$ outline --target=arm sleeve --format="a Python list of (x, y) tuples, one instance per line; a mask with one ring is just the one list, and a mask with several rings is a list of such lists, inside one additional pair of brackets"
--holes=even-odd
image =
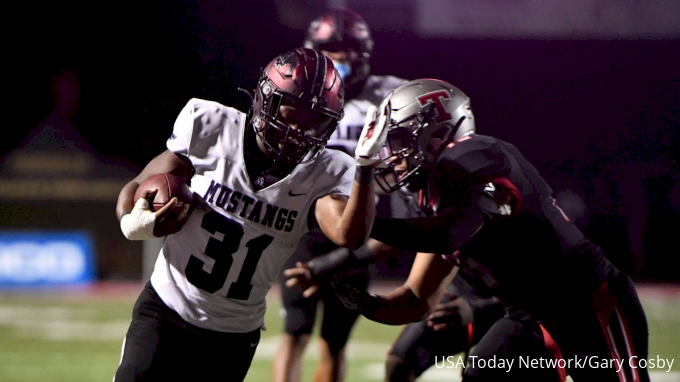
[(343, 247), (334, 250), (328, 253), (314, 258), (307, 263), (314, 278), (325, 277), (338, 271), (344, 269), (361, 268), (367, 266), (375, 260), (373, 256), (375, 254), (365, 245), (357, 250), (353, 251)]
[(371, 237), (393, 247), (408, 251), (447, 254), (453, 253), (469, 240), (483, 225), (486, 215), (476, 207), (471, 206), (459, 212), (444, 213), (436, 217), (428, 217), (404, 219), (376, 218), (371, 234)]

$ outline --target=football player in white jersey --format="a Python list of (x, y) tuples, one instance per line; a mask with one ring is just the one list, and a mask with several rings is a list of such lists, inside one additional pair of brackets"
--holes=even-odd
[[(363, 18), (355, 12), (346, 8), (331, 8), (319, 15), (308, 27), (304, 41), (304, 47), (318, 50), (331, 58), (345, 85), (345, 99), (344, 116), (339, 122), (337, 128), (330, 137), (327, 147), (350, 153), (355, 151), (369, 108), (377, 106), (388, 93), (406, 81), (396, 76), (371, 74), (369, 62), (374, 43), (369, 27)], [(323, 311), (319, 342), (320, 358), (315, 374), (315, 381), (339, 381), (343, 379), (345, 346), (359, 313), (346, 309), (338, 300), (328, 282), (323, 281), (319, 266), (323, 267), (319, 258), (315, 270), (321, 286), (319, 293), (313, 296), (303, 296), (301, 289), (285, 287), (286, 277), (282, 275), (280, 279), (284, 321), (284, 333), (274, 360), (273, 382), (299, 382), (303, 353), (310, 339), (317, 315), (317, 306), (320, 301)], [(320, 229), (316, 228), (307, 233), (284, 267), (286, 269), (295, 267), (297, 263), (305, 263), (337, 249), (337, 245), (326, 237)], [(396, 193), (379, 197), (377, 214), (392, 216), (395, 208), (407, 209)], [(335, 252), (338, 256), (327, 256), (335, 260), (325, 273), (329, 274), (351, 253), (348, 251)], [(373, 252), (379, 248), (378, 242), (373, 241), (370, 247), (362, 247), (360, 251), (367, 257), (373, 257)], [(368, 270), (364, 265), (361, 272), (368, 277)]]
[[(120, 193), (116, 209), (124, 235), (133, 241), (166, 236), (150, 280), (136, 302), (131, 323), (123, 345), (121, 360), (114, 381), (225, 380), (240, 381), (245, 378), (264, 326), (267, 293), (303, 235), (312, 227), (318, 226), (336, 245), (356, 249), (365, 243), (375, 215), (373, 172), (377, 150), (385, 139), (385, 132), (372, 129), (382, 124), (369, 120), (354, 158), (337, 150), (326, 150), (325, 145), (343, 114), (344, 90), (340, 75), (326, 56), (312, 49), (299, 48), (280, 55), (265, 67), (256, 87), (252, 106), (247, 114), (213, 101), (191, 99), (177, 117), (165, 151), (149, 162), (139, 175), (124, 186)], [(133, 197), (140, 183), (151, 174), (169, 172), (184, 178), (194, 192), (195, 206), (187, 218), (169, 216), (169, 208), (176, 203), (175, 198), (157, 212), (150, 211), (148, 200), (154, 193), (146, 190), (143, 198), (133, 204)], [(376, 117), (383, 121), (388, 115), (377, 113)]]

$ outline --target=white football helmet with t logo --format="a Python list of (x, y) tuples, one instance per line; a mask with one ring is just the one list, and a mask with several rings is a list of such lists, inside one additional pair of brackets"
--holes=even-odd
[[(475, 132), (475, 123), (469, 99), (461, 90), (447, 82), (435, 79), (416, 79), (397, 87), (388, 97), (391, 104), (391, 118), (386, 141), (380, 153), (380, 157), (384, 162), (382, 168), (377, 169), (377, 181), (383, 190), (391, 192), (405, 186), (414, 191), (420, 190), (424, 185), (430, 170), (436, 159), (449, 143)], [(399, 165), (406, 159), (407, 168)]]

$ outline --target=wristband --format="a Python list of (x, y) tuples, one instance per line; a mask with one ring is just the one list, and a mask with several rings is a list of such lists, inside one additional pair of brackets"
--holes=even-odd
[(356, 182), (361, 185), (368, 185), (373, 181), (374, 177), (374, 171), (373, 167), (369, 166), (356, 166), (355, 179)]

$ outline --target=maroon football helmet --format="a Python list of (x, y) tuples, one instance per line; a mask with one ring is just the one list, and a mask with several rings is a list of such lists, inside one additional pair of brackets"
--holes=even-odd
[(347, 68), (339, 68), (340, 72), (343, 77), (345, 85), (349, 86), (367, 77), (370, 72), (369, 60), (373, 52), (374, 43), (369, 26), (359, 14), (347, 8), (334, 8), (326, 11), (309, 24), (304, 41), (304, 47), (331, 52), (346, 51), (354, 51), (357, 55)]
[(252, 110), (252, 125), (268, 151), (274, 155), (274, 160), (291, 164), (308, 162), (314, 158), (325, 146), (328, 139), (335, 129), (343, 115), (344, 93), (342, 81), (331, 60), (316, 50), (304, 48), (298, 48), (280, 55), (269, 63), (263, 70), (255, 91)]

